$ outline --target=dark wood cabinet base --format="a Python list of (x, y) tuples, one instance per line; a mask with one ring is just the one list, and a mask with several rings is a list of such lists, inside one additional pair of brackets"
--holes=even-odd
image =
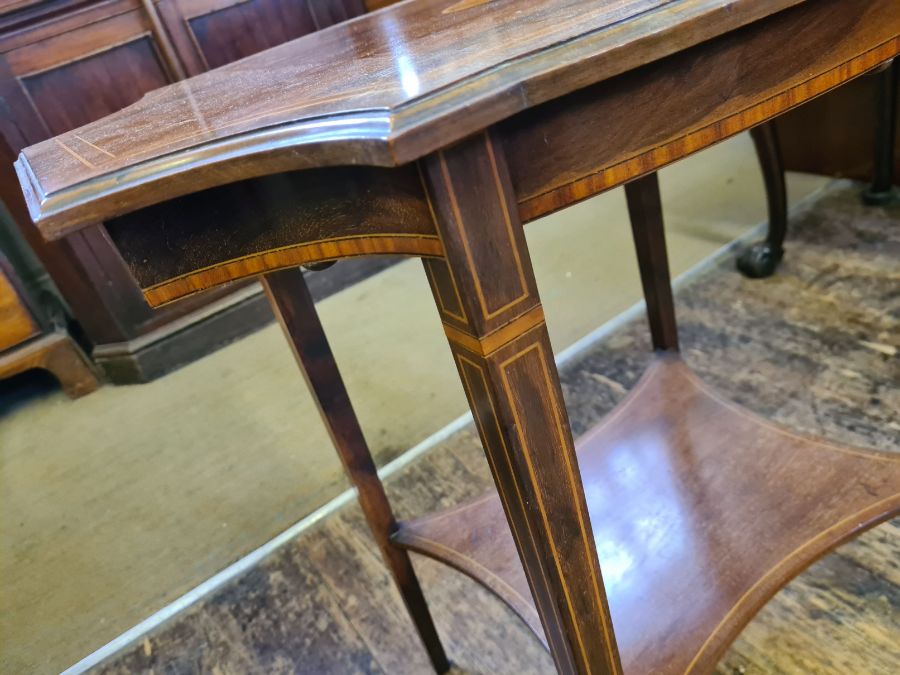
[[(113, 384), (133, 384), (149, 382), (269, 325), (274, 321), (273, 312), (260, 284), (254, 283), (225, 296), (153, 331), (131, 341), (99, 345), (92, 351), (92, 358), (103, 373), (107, 381)], [(314, 300), (318, 302), (375, 274), (401, 261), (400, 257), (380, 256), (345, 260), (324, 270), (305, 274), (307, 284)]]
[(119, 385), (145, 383), (158, 378), (262, 328), (272, 322), (273, 315), (260, 286), (254, 284), (181, 317), (131, 341), (99, 345), (92, 351), (92, 358), (108, 382)]

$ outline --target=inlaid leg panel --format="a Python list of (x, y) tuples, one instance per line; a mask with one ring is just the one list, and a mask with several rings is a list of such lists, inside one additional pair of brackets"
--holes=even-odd
[(425, 267), (528, 582), (557, 667), (561, 673), (621, 673), (572, 438), (536, 285), (502, 154), (489, 135), (482, 134), (429, 157), (422, 165), (423, 177), (447, 260), (425, 260)]

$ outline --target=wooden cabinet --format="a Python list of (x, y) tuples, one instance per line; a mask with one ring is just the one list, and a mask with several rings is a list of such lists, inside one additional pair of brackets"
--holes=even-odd
[(217, 67), (359, 15), (366, 12), (362, 0), (334, 0), (327, 2), (316, 0), (296, 0), (289, 2), (282, 0), (160, 0), (157, 5), (160, 15), (190, 74)]
[(232, 61), (361, 14), (367, 9), (360, 0), (0, 0), (0, 198), (43, 263), (81, 332), (93, 349), (92, 356), (111, 381), (119, 383), (146, 381), (206, 353), (262, 325), (271, 316), (266, 302), (255, 286), (220, 290), (168, 307), (151, 311), (102, 227), (89, 228), (67, 241), (49, 244), (40, 239), (32, 227), (11, 166), (20, 149), (126, 107), (157, 87)]
[(32, 368), (46, 369), (57, 378), (65, 392), (73, 398), (89, 393), (97, 388), (98, 381), (90, 363), (80, 348), (66, 331), (49, 325), (41, 325), (28, 306), (23, 287), (5, 256), (0, 253), (0, 378), (4, 378)]
[(0, 264), (0, 352), (10, 349), (29, 339), (39, 332), (39, 328), (29, 312), (13, 284), (13, 272), (8, 266)]
[(114, 0), (83, 11), (9, 35), (0, 40), (0, 50), (8, 72), (14, 82), (5, 95), (21, 97), (20, 108), (31, 113), (30, 120), (24, 114), (13, 121), (26, 124), (29, 136), (57, 135), (114, 112), (138, 100), (147, 92), (176, 80), (177, 76), (162, 54), (148, 18), (138, 0)]

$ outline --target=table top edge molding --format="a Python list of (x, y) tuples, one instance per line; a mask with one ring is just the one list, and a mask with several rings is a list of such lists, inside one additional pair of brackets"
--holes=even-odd
[[(79, 228), (168, 198), (246, 178), (284, 171), (347, 164), (395, 166), (409, 162), (522, 111), (721, 35), (803, 2), (799, 0), (674, 0), (630, 0), (634, 13), (607, 24), (598, 24), (536, 49), (498, 49), (497, 60), (467, 72), (464, 67), (433, 89), (405, 98), (372, 95), (361, 99), (353, 89), (327, 103), (259, 109), (250, 117), (227, 119), (212, 108), (215, 90), (230, 76), (237, 78), (299, 54), (330, 46), (340, 54), (360, 31), (377, 32), (409, 15), (421, 22), (435, 17), (447, 0), (401, 4), (300, 39), (201, 76), (163, 88), (114, 115), (23, 150), (17, 162), (20, 177), (28, 175), (31, 188), (25, 190), (31, 216), (45, 237), (53, 240)], [(168, 123), (158, 112), (187, 106), (187, 100), (203, 126), (217, 114), (224, 120), (221, 128), (152, 145)], [(486, 3), (468, 29), (491, 35), (489, 28), (504, 4)], [(426, 40), (420, 36), (404, 44), (375, 42), (376, 48), (398, 50), (424, 49)], [(140, 121), (139, 130), (129, 132), (133, 147), (145, 143), (147, 148), (121, 153), (123, 128)], [(572, 9), (565, 0), (534, 2), (545, 13)], [(397, 73), (388, 68), (385, 87)], [(401, 66), (402, 57), (390, 55)], [(420, 53), (406, 57), (425, 59)]]

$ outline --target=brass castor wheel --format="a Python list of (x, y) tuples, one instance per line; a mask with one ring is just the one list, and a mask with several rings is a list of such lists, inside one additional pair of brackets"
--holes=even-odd
[(773, 274), (783, 256), (783, 249), (774, 247), (766, 242), (760, 242), (750, 246), (740, 253), (736, 260), (737, 268), (741, 273), (750, 278), (766, 278)]

